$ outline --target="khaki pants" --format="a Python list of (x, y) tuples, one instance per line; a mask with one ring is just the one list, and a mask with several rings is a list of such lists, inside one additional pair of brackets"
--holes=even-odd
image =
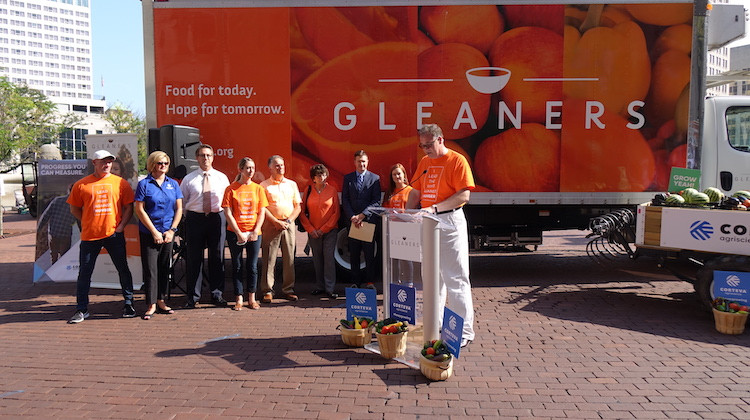
[(281, 249), (282, 255), (282, 261), (283, 281), (281, 291), (284, 294), (290, 294), (294, 293), (295, 278), (294, 259), (295, 237), (296, 225), (292, 222), (287, 229), (280, 231), (268, 224), (263, 227), (261, 244), (263, 273), (260, 288), (260, 293), (274, 293), (275, 276), (274, 272), (279, 249)]

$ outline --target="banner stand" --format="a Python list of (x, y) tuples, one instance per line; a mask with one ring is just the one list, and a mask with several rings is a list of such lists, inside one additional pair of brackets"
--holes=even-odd
[[(390, 313), (392, 300), (398, 298), (391, 294), (391, 284), (415, 288), (415, 314), (416, 322), (410, 322), (407, 337), (406, 353), (402, 356), (392, 359), (419, 370), (419, 360), (424, 342), (440, 338), (440, 306), (438, 301), (439, 291), (439, 220), (433, 215), (420, 210), (400, 210), (371, 206), (368, 210), (381, 214), (382, 222), (382, 265), (383, 319), (391, 317), (401, 319), (397, 314)], [(367, 350), (380, 354), (378, 342), (374, 341), (364, 346)]]

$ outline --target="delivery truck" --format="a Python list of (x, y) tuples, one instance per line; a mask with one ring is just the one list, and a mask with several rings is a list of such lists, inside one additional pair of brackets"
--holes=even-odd
[(716, 186), (726, 193), (750, 188), (750, 97), (716, 97), (705, 100), (707, 50), (744, 35), (745, 20), (743, 7), (713, 7), (705, 1), (493, 1), (382, 1), (143, 0), (148, 127), (195, 127), (200, 139), (176, 136), (159, 142), (172, 150), (176, 164), (190, 165), (191, 152), (200, 140), (215, 147), (215, 166), (233, 177), (238, 159), (248, 155), (256, 160), (258, 181), (269, 175), (265, 160), (276, 153), (286, 158), (291, 178), (303, 189), (309, 182), (309, 166), (323, 162), (331, 172), (330, 183), (341, 189), (343, 175), (354, 170), (353, 153), (363, 148), (370, 157), (370, 170), (380, 175), (385, 188), (393, 164), (402, 163), (411, 175), (422, 155), (415, 132), (424, 123), (440, 124), (448, 147), (464, 155), (471, 164), (477, 185), (466, 208), (472, 248), (540, 245), (544, 231), (587, 227), (592, 217), (647, 202), (658, 192), (667, 191), (671, 167), (699, 168), (702, 187)]

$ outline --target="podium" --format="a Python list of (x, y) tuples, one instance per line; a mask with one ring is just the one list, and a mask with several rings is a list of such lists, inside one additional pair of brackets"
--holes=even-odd
[[(393, 359), (419, 369), (419, 358), (424, 342), (439, 338), (440, 306), (438, 301), (439, 291), (439, 236), (440, 220), (432, 214), (421, 210), (404, 210), (370, 206), (369, 210), (382, 215), (382, 272), (383, 308), (384, 318), (392, 317), (391, 302), (398, 297), (391, 295), (391, 284), (413, 288), (415, 293), (415, 314), (416, 322), (410, 323), (406, 353), (402, 356)], [(371, 351), (380, 353), (377, 341), (364, 346)]]

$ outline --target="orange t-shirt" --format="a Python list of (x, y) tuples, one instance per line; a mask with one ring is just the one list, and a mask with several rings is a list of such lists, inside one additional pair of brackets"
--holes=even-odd
[(402, 191), (397, 190), (396, 194), (391, 195), (383, 204), (383, 207), (389, 208), (400, 209), (405, 209), (407, 202), (409, 194), (412, 191), (413, 187), (408, 185), (401, 190)]
[[(328, 183), (323, 190), (319, 193), (312, 187), (308, 196), (306, 188), (304, 195), (304, 199), (302, 205), (302, 210), (299, 217), (304, 228), (308, 232), (318, 229), (325, 233), (329, 232), (338, 226), (338, 222), (340, 213), (340, 208), (337, 190)], [(304, 215), (306, 209), (310, 217)]]
[(242, 232), (249, 232), (255, 228), (259, 212), (264, 208), (268, 206), (268, 202), (265, 191), (259, 184), (252, 182), (249, 184), (242, 184), (238, 182), (233, 182), (226, 188), (221, 206), (230, 208), (233, 216), (238, 226)]
[(414, 174), (419, 174), (426, 170), (427, 172), (413, 182), (413, 188), (421, 192), (421, 207), (428, 207), (441, 202), (463, 189), (474, 189), (475, 185), (471, 169), (465, 157), (454, 151), (449, 149), (447, 154), (435, 159), (424, 156), (420, 161)]
[(81, 240), (91, 241), (106, 238), (114, 234), (116, 229), (122, 218), (122, 206), (130, 205), (134, 200), (134, 193), (128, 182), (121, 177), (111, 174), (100, 179), (95, 174), (91, 174), (76, 182), (72, 188), (67, 202), (73, 206), (82, 208), (81, 233)]

